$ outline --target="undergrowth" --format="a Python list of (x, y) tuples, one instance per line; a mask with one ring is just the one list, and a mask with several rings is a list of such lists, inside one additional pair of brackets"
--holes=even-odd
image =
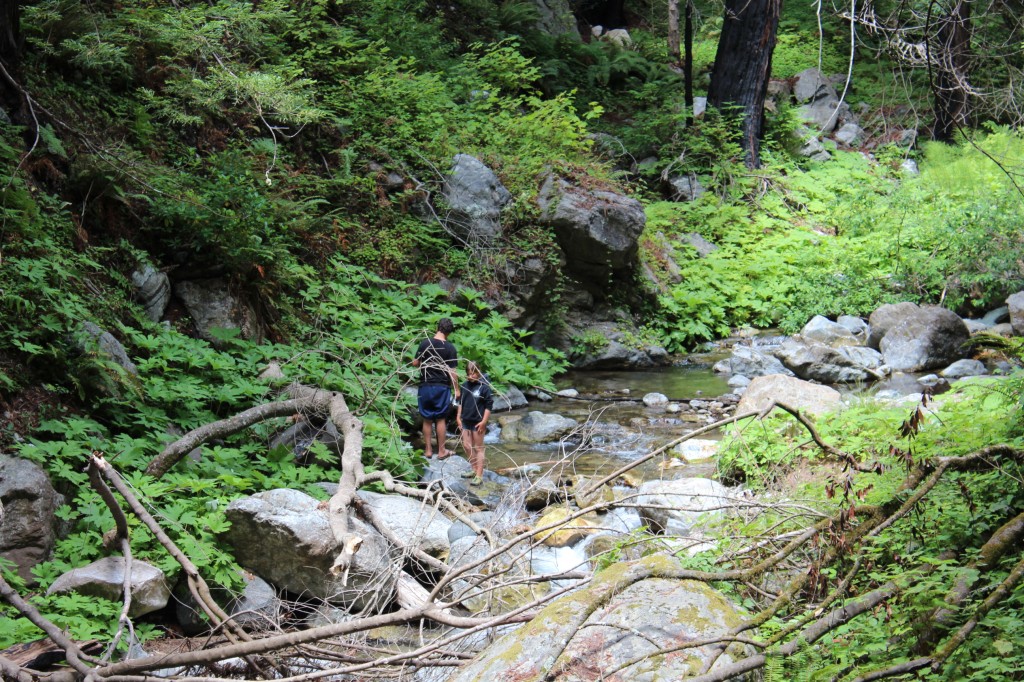
[[(954, 390), (928, 401), (894, 403), (855, 400), (840, 412), (815, 418), (815, 428), (826, 443), (852, 456), (861, 471), (825, 454), (811, 441), (808, 432), (789, 415), (779, 413), (732, 427), (718, 462), (721, 477), (740, 482), (766, 499), (789, 501), (830, 514), (846, 508), (854, 519), (858, 508), (891, 500), (911, 465), (934, 458), (962, 456), (998, 442), (1021, 448), (1024, 442), (1018, 420), (1022, 380), (1019, 376), (956, 383)], [(833, 586), (856, 561), (862, 566), (845, 595), (851, 599), (891, 580), (903, 587), (889, 604), (841, 626), (814, 644), (801, 648), (799, 658), (775, 660), (765, 671), (776, 679), (846, 679), (854, 672), (913, 659), (912, 647), (922, 619), (943, 600), (983, 541), (1024, 507), (1021, 463), (1010, 461), (985, 472), (963, 471), (944, 477), (904, 521), (892, 525), (871, 542), (846, 548), (847, 555), (817, 580)], [(965, 642), (941, 673), (925, 673), (925, 679), (942, 680), (1016, 679), (1023, 656), (1015, 643), (1022, 633), (1019, 620), (1014, 616), (1024, 597), (1020, 588), (980, 621), (977, 633)], [(769, 512), (748, 527), (734, 530), (742, 536), (791, 522)], [(1019, 556), (1011, 551), (1000, 566), (986, 573), (983, 584), (990, 587), (1004, 579)], [(769, 621), (761, 634), (766, 636), (788, 625), (785, 613)], [(969, 600), (960, 607), (967, 614), (977, 603)]]

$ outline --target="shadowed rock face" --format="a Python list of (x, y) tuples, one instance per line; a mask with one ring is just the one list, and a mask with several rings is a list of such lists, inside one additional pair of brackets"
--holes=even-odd
[(63, 503), (64, 498), (54, 490), (46, 473), (36, 464), (28, 460), (0, 454), (0, 500), (2, 507), (0, 514), (0, 556), (14, 563), (19, 575), (31, 584), (35, 584), (35, 579), (31, 572), (32, 567), (49, 558), (55, 542), (54, 526), (56, 509)]
[(548, 176), (540, 190), (537, 201), (544, 220), (554, 228), (559, 243), (566, 256), (568, 269), (578, 276), (584, 284), (590, 283), (599, 291), (603, 291), (608, 279), (618, 272), (634, 266), (638, 250), (638, 240), (643, 230), (646, 219), (642, 204), (634, 199), (607, 191), (582, 189), (554, 176)]

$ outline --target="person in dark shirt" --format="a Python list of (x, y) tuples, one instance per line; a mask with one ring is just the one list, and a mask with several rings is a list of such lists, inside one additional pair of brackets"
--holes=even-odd
[(484, 436), (486, 432), (486, 425), (493, 408), (493, 391), (476, 362), (470, 361), (467, 365), (467, 380), (462, 384), (456, 420), (462, 431), (462, 442), (473, 471), (463, 474), (464, 477), (473, 477), (470, 485), (479, 485), (482, 481), (485, 463), (484, 450)]
[(412, 363), (414, 367), (420, 368), (421, 377), (418, 392), (418, 408), (423, 420), (424, 456), (429, 460), (433, 455), (433, 442), (436, 435), (438, 459), (445, 459), (455, 453), (446, 449), (446, 418), (453, 402), (453, 393), (458, 399), (458, 379), (456, 371), (458, 357), (456, 348), (447, 338), (455, 330), (450, 318), (442, 318), (437, 325), (437, 330), (433, 338), (424, 339), (419, 345)]

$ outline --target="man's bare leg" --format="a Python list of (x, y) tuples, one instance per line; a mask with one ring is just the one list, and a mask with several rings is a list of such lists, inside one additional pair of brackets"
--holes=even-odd
[(443, 458), (446, 454), (446, 419), (439, 419), (435, 424), (435, 428), (437, 439), (438, 456)]
[(422, 426), (422, 431), (424, 443), (424, 454), (425, 458), (430, 459), (432, 458), (432, 444), (433, 446), (432, 422), (424, 418)]

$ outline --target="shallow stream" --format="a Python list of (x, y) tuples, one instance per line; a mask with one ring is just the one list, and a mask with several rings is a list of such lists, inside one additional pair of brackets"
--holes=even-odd
[[(539, 465), (541, 469), (560, 467), (564, 472), (586, 475), (604, 475), (666, 443), (714, 421), (710, 416), (689, 411), (670, 413), (663, 407), (646, 407), (642, 399), (648, 393), (661, 393), (674, 402), (685, 404), (695, 400), (709, 402), (731, 392), (725, 377), (712, 371), (715, 356), (702, 356), (688, 363), (642, 370), (575, 371), (564, 374), (555, 381), (558, 389), (575, 389), (580, 394), (574, 398), (555, 396), (549, 401), (532, 400), (528, 408), (494, 416), (486, 440), (487, 469), (501, 473), (527, 465)], [(500, 423), (510, 418), (516, 418), (530, 411), (553, 413), (576, 420), (581, 426), (580, 432), (560, 443), (531, 443), (509, 442), (501, 438)], [(905, 395), (923, 390), (917, 375), (901, 374), (870, 385), (836, 386), (843, 394), (869, 396), (883, 389)], [(712, 462), (673, 468), (668, 477), (713, 476), (715, 467)], [(640, 480), (663, 477), (664, 458), (656, 458), (632, 472)], [(701, 435), (701, 439), (720, 439), (720, 431)]]
[[(705, 425), (708, 420), (692, 413), (669, 414), (664, 407), (646, 407), (642, 401), (644, 395), (654, 392), (664, 394), (672, 403), (696, 399), (710, 401), (730, 391), (724, 378), (714, 373), (710, 366), (689, 364), (641, 370), (569, 372), (555, 382), (559, 389), (575, 389), (580, 395), (574, 398), (554, 397), (548, 402), (533, 400), (525, 410), (496, 415), (485, 441), (487, 446), (487, 468), (500, 473), (526, 465), (538, 465), (543, 469), (559, 467), (566, 473), (589, 475), (604, 475), (669, 441)], [(501, 437), (500, 423), (529, 411), (553, 413), (576, 420), (582, 427), (578, 433), (560, 443), (540, 444), (504, 441)], [(684, 476), (710, 476), (714, 470), (714, 463), (676, 468), (672, 473), (673, 478)], [(659, 458), (638, 468), (633, 473), (643, 480), (662, 476)], [(721, 434), (707, 434), (705, 438), (718, 438)]]

